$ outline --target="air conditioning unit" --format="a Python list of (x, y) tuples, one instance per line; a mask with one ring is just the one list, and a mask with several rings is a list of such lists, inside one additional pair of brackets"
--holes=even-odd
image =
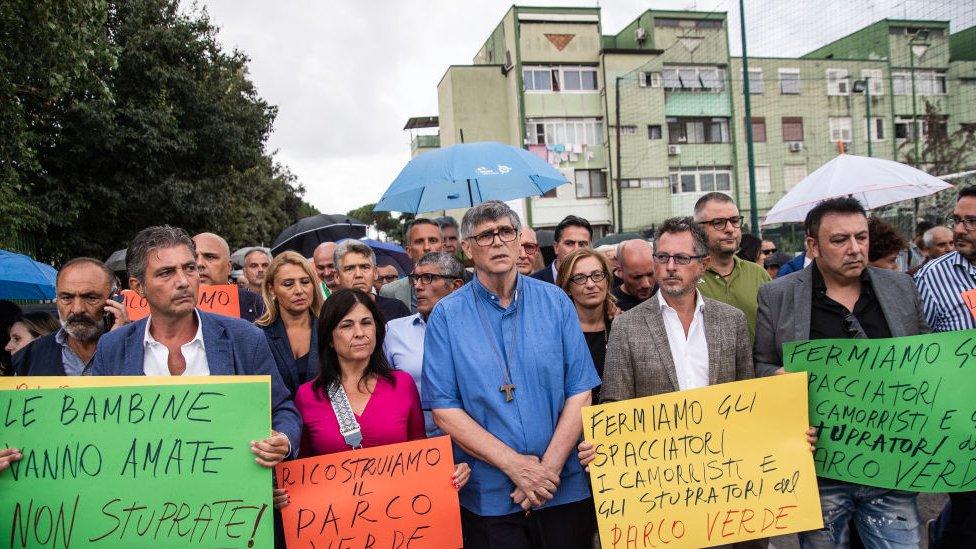
[(798, 141), (793, 141), (795, 142), (789, 142), (788, 146), (788, 150), (791, 152), (801, 152), (803, 149), (803, 143)]
[(635, 31), (635, 38), (638, 43), (643, 43), (646, 39), (646, 30), (642, 27), (638, 27)]
[(680, 155), (681, 151), (681, 149), (679, 145), (668, 145), (668, 155), (671, 156), (675, 156)]

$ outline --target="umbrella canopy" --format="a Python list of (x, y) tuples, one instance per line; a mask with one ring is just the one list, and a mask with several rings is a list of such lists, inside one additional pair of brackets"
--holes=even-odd
[(902, 163), (878, 158), (841, 154), (809, 175), (778, 201), (768, 213), (762, 225), (789, 222), (803, 222), (808, 212), (822, 200), (849, 195), (859, 200), (866, 209), (872, 209), (897, 202), (929, 195), (953, 186), (922, 171)]
[(51, 266), (33, 260), (27, 256), (3, 250), (0, 250), (0, 299), (39, 300), (49, 300), (55, 298), (55, 286), (57, 271)]
[(127, 249), (120, 249), (112, 253), (105, 262), (109, 269), (113, 271), (126, 271), (126, 259)]
[(254, 250), (262, 250), (270, 254), (271, 253), (268, 248), (260, 246), (252, 246), (241, 248), (231, 254), (231, 260), (234, 265), (243, 267), (244, 265), (247, 254)]
[(376, 255), (378, 262), (380, 257), (386, 257), (392, 262), (397, 264), (403, 273), (411, 273), (413, 269), (413, 263), (404, 249), (397, 244), (364, 238), (359, 240), (370, 247)]
[(362, 238), (366, 236), (366, 224), (354, 218), (342, 215), (320, 214), (304, 218), (281, 232), (276, 239), (271, 249), (272, 254), (276, 255), (284, 250), (292, 250), (301, 254), (305, 257), (310, 257), (317, 246), (323, 242), (336, 242), (345, 238)]
[(496, 142), (480, 142), (457, 145), (424, 153), (411, 160), (392, 183), (374, 209), (378, 211), (418, 212), (469, 207), (487, 200), (511, 200), (541, 194), (569, 182), (562, 174), (539, 157), (523, 149)]

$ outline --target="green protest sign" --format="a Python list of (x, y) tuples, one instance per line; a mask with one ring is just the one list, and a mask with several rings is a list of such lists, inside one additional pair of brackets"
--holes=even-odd
[(811, 424), (821, 428), (814, 459), (818, 476), (872, 486), (918, 492), (955, 492), (976, 490), (976, 369), (976, 334), (975, 330), (875, 340), (820, 340), (786, 343), (782, 349), (786, 371), (809, 371), (809, 410)]
[(238, 383), (204, 383), (11, 390), (0, 390), (0, 412), (5, 420), (0, 446), (20, 448), (23, 457), (0, 475), (0, 544), (9, 547), (250, 547), (272, 547), (271, 471), (256, 464), (249, 442), (266, 437), (270, 431), (269, 381)]

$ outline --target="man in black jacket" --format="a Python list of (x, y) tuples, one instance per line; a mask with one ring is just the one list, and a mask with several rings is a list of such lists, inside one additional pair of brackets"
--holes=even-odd
[(588, 220), (574, 215), (568, 215), (557, 225), (554, 235), (554, 245), (555, 258), (551, 264), (529, 275), (533, 278), (555, 284), (556, 277), (561, 258), (565, 257), (578, 248), (590, 248), (592, 240), (592, 227)]
[(128, 323), (125, 306), (109, 298), (113, 291), (114, 275), (100, 260), (86, 257), (80, 257), (68, 261), (61, 267), (56, 280), (56, 302), (62, 328), (56, 332), (37, 339), (13, 356), (12, 362), (17, 376), (48, 376), (81, 375), (88, 372), (99, 338), (108, 331)]

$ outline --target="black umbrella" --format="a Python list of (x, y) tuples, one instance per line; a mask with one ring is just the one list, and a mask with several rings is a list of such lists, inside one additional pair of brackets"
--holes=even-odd
[(335, 242), (345, 238), (353, 238), (360, 239), (366, 236), (366, 224), (354, 218), (342, 215), (319, 214), (304, 218), (281, 232), (276, 239), (271, 250), (273, 255), (288, 250), (296, 251), (305, 257), (311, 257), (314, 250), (321, 242)]

